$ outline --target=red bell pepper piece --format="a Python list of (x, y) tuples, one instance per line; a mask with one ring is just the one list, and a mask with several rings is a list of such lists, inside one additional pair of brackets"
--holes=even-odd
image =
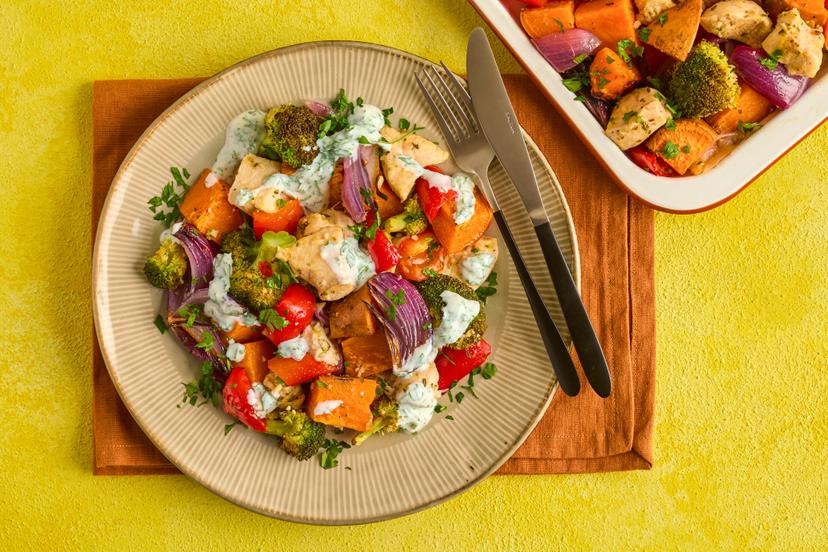
[[(457, 194), (456, 190), (449, 190), (445, 193), (436, 187), (431, 186), (427, 180), (423, 178), (418, 178), (415, 185), (420, 204), (428, 221), (432, 222), (439, 212), (443, 204), (449, 201), (455, 201)], [(444, 174), (444, 173), (439, 167), (429, 166), (425, 169), (427, 170)]]
[(627, 151), (627, 153), (634, 163), (645, 170), (657, 176), (675, 176), (674, 170), (659, 157), (642, 146), (638, 146)]
[[(371, 240), (366, 240), (366, 247), (374, 262), (377, 273), (386, 271), (392, 269), (399, 262), (401, 257), (400, 253), (382, 229), (377, 229), (375, 238)], [(366, 219), (366, 223), (367, 227), (371, 227), (377, 218), (373, 211), (368, 211)]]
[(439, 376), (438, 388), (442, 391), (448, 389), (451, 384), (463, 378), (484, 362), (491, 352), (491, 345), (482, 338), (479, 342), (466, 349), (455, 349), (447, 347), (442, 348), (435, 361)]
[(268, 369), (284, 382), (287, 385), (297, 385), (311, 381), (321, 376), (335, 373), (339, 367), (315, 360), (312, 354), (308, 353), (302, 359), (298, 361), (292, 358), (273, 357), (268, 362)]
[(256, 416), (253, 406), (248, 403), (248, 394), (251, 390), (251, 382), (244, 368), (240, 366), (233, 369), (225, 384), (223, 389), (224, 411), (238, 419), (251, 429), (261, 432), (265, 431), (266, 424), (265, 420)]
[(274, 307), (275, 311), (287, 321), (287, 325), (280, 329), (265, 329), (262, 333), (276, 345), (284, 341), (297, 337), (309, 324), (313, 318), (315, 306), (315, 299), (312, 293), (300, 284), (291, 284)]
[(269, 231), (277, 232), (284, 231), (290, 234), (295, 234), (299, 221), (304, 214), (303, 208), (298, 200), (288, 200), (283, 207), (273, 213), (269, 213), (261, 211), (255, 211), (252, 216), (255, 239), (260, 240), (264, 232)]

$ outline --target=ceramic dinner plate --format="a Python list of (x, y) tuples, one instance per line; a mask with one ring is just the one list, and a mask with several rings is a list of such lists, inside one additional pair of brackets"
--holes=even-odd
[[(262, 54), (227, 69), (185, 94), (151, 125), (125, 159), (112, 184), (99, 225), (93, 261), (93, 297), (96, 328), (103, 355), (115, 386), (134, 418), (163, 454), (189, 477), (237, 505), (274, 517), (307, 523), (346, 524), (376, 521), (403, 515), (431, 506), (470, 488), (504, 463), (529, 434), (549, 404), (557, 385), (524, 294), (503, 243), (498, 264), (499, 290), (486, 307), (490, 324), (486, 337), (492, 344), (497, 376), (487, 381), (478, 379), (476, 400), (470, 396), (460, 405), (453, 403), (422, 432), (414, 436), (399, 434), (370, 439), (363, 445), (343, 452), (338, 468), (323, 470), (316, 458), (300, 463), (281, 451), (271, 437), (237, 427), (225, 437), (223, 427), (232, 420), (217, 408), (181, 406), (182, 383), (194, 380), (197, 365), (168, 332), (162, 336), (152, 322), (162, 307), (162, 295), (147, 284), (141, 270), (144, 258), (156, 247), (161, 228), (146, 207), (167, 180), (170, 166), (188, 167), (194, 175), (210, 164), (220, 148), (227, 123), (242, 110), (310, 99), (330, 99), (341, 88), (380, 107), (393, 106), (396, 114), (431, 130), (424, 135), (441, 142), (438, 127), (416, 86), (413, 73), (430, 62), (398, 50), (355, 42), (320, 42), (294, 46)], [(494, 164), (489, 176), (517, 239), (558, 323), (563, 321), (529, 221), (501, 166)], [(574, 230), (566, 201), (552, 171), (534, 143), (525, 135), (550, 219), (577, 282), (579, 268)]]

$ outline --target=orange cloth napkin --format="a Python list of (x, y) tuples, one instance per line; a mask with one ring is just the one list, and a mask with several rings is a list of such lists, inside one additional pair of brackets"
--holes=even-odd
[[(655, 375), (654, 219), (651, 211), (627, 198), (612, 182), (525, 75), (510, 75), (505, 79), (519, 120), (541, 149), (561, 182), (575, 222), (581, 260), (583, 297), (607, 357), (613, 381), (613, 393), (606, 401), (596, 396), (582, 377), (582, 394), (573, 398), (557, 393), (549, 409), (525, 444), (496, 473), (505, 474), (573, 473), (651, 468), (652, 462), (652, 441)], [(92, 218), (93, 236), (106, 193), (122, 160), (144, 129), (171, 103), (203, 79), (104, 81), (94, 83)], [(140, 430), (115, 392), (93, 335), (93, 403), (94, 473), (111, 475), (178, 473)]]

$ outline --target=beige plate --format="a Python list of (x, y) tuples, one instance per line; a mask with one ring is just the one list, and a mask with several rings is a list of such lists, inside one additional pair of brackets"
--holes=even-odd
[[(316, 460), (296, 462), (285, 454), (266, 436), (237, 428), (225, 437), (222, 429), (231, 419), (213, 407), (179, 408), (183, 381), (192, 381), (197, 365), (168, 333), (162, 336), (152, 323), (161, 306), (161, 295), (144, 281), (141, 270), (143, 259), (154, 248), (161, 229), (148, 212), (146, 201), (168, 180), (170, 166), (187, 166), (194, 175), (211, 163), (222, 142), (225, 125), (236, 114), (253, 106), (262, 108), (303, 99), (328, 99), (341, 88), (378, 106), (394, 106), (395, 113), (430, 129), (438, 129), (414, 82), (413, 72), (429, 62), (398, 50), (354, 42), (320, 42), (294, 46), (262, 54), (231, 67), (188, 92), (153, 122), (125, 159), (112, 184), (99, 225), (93, 263), (94, 313), (98, 337), (111, 377), (133, 417), (166, 457), (191, 478), (236, 504), (273, 517), (316, 524), (353, 524), (393, 518), (434, 505), (467, 489), (500, 467), (526, 438), (550, 402), (556, 383), (524, 294), (507, 256), (498, 260), (499, 292), (488, 304), (490, 326), (488, 335), (499, 374), (489, 382), (478, 378), (478, 401), (470, 397), (460, 405), (453, 404), (416, 437), (396, 434), (367, 441), (361, 448), (344, 451), (338, 469), (322, 470)], [(559, 324), (561, 318), (529, 220), (501, 167), (495, 163), (490, 177), (517, 238)], [(527, 135), (529, 149), (552, 224), (565, 255), (579, 282), (577, 248), (569, 210), (551, 169)], [(450, 412), (455, 421), (441, 419)]]

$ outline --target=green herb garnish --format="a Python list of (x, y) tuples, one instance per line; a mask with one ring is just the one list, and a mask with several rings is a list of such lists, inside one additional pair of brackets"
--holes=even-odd
[(762, 126), (761, 123), (755, 122), (744, 122), (739, 120), (737, 124), (737, 129), (740, 134), (746, 135), (756, 130)]
[(482, 366), (481, 374), (484, 380), (488, 380), (493, 378), (497, 371), (496, 365), (493, 363), (487, 363)]
[(331, 439), (329, 439), (324, 442), (323, 446), (325, 450), (320, 454), (320, 466), (324, 469), (331, 469), (336, 467), (340, 464), (337, 458), (344, 450), (352, 447), (348, 442)]
[(165, 323), (164, 319), (161, 314), (158, 314), (154, 320), (154, 324), (160, 333), (163, 334), (167, 331), (167, 327)]
[[(218, 407), (221, 403), (222, 384), (217, 381), (213, 378), (214, 367), (211, 361), (204, 361), (201, 366), (199, 377), (194, 381), (190, 383), (181, 383), (184, 387), (184, 391), (182, 403), (187, 403), (193, 406), (201, 406), (209, 402)], [(199, 398), (204, 398), (203, 402), (197, 405)]]
[(162, 189), (161, 195), (153, 197), (148, 201), (149, 210), (154, 214), (153, 219), (162, 222), (167, 229), (175, 222), (181, 218), (180, 208), (180, 204), (190, 187), (186, 180), (191, 176), (186, 168), (182, 169), (175, 167), (169, 167), (173, 180), (166, 183)]
[(496, 294), (497, 290), (496, 287), (498, 282), (497, 279), (497, 273), (493, 270), (486, 279), (483, 286), (479, 287), (475, 292), (478, 298), (485, 304), (488, 298)]
[(661, 151), (664, 158), (668, 160), (675, 158), (679, 155), (679, 150), (678, 145), (671, 141), (667, 141), (663, 147)]
[(779, 63), (779, 59), (783, 52), (779, 49), (777, 49), (772, 52), (765, 58), (760, 61), (762, 66), (769, 70), (773, 70), (777, 67)]
[(196, 344), (196, 348), (206, 351), (212, 348), (214, 344), (214, 339), (213, 334), (208, 332), (208, 333), (203, 334), (202, 340)]
[(266, 326), (271, 331), (281, 330), (286, 327), (289, 323), (287, 319), (280, 315), (278, 313), (275, 309), (269, 308), (267, 309), (262, 309), (259, 313), (259, 322)]
[(588, 59), (589, 55), (584, 53), (573, 58), (572, 62), (576, 65), (578, 65), (587, 59)]
[(637, 31), (638, 36), (643, 42), (647, 42), (651, 33), (651, 30), (647, 27), (640, 27)]
[(668, 15), (665, 13), (658, 16), (657, 21), (660, 26), (664, 26), (666, 23), (668, 19)]

